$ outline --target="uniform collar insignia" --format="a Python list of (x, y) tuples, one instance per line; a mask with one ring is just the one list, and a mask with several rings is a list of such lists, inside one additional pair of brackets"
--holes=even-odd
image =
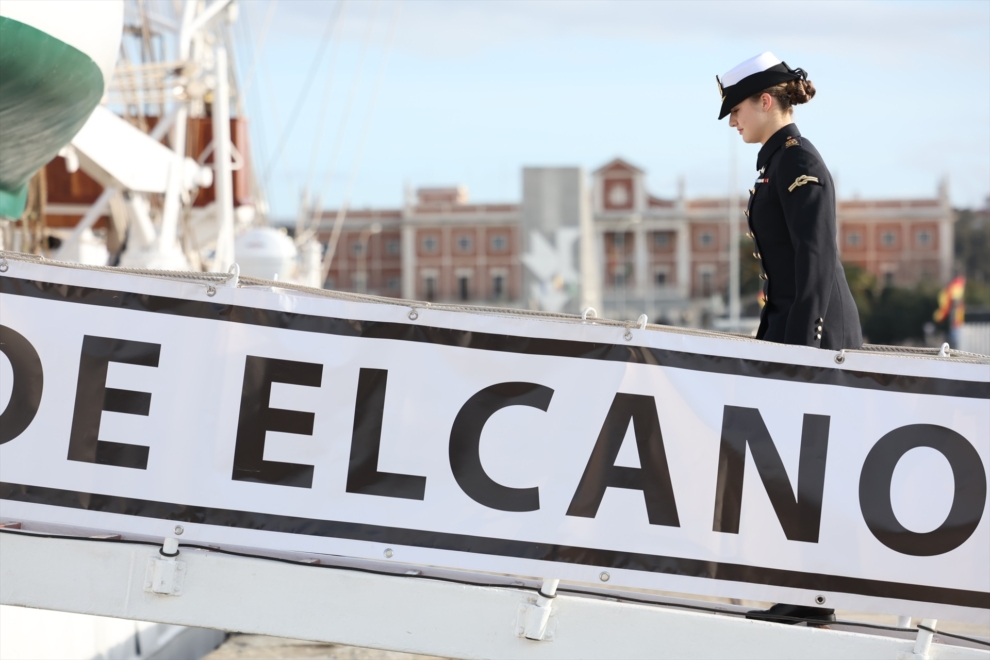
[(781, 128), (772, 136), (767, 141), (760, 150), (757, 160), (757, 168), (765, 168), (768, 164), (771, 157), (776, 151), (782, 147), (787, 140), (801, 136), (800, 132), (795, 124), (790, 124)]

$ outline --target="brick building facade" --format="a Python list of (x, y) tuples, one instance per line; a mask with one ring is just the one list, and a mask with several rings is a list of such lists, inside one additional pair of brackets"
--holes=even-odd
[[(540, 209), (524, 209), (522, 204), (472, 204), (464, 187), (450, 188), (420, 188), (400, 209), (358, 210), (348, 212), (327, 283), (328, 288), (424, 300), (531, 307), (535, 304), (523, 289), (524, 217), (538, 217)], [(728, 291), (730, 248), (729, 207), (727, 199), (661, 199), (648, 193), (644, 171), (618, 158), (591, 175), (590, 206), (604, 313), (625, 318), (644, 312), (658, 319)], [(952, 267), (953, 215), (944, 184), (935, 198), (910, 200), (844, 200), (838, 202), (839, 248), (842, 260), (861, 266), (886, 283), (908, 287), (926, 278), (941, 284), (950, 279)], [(327, 242), (337, 212), (327, 211), (319, 225), (320, 239)], [(739, 201), (740, 237), (747, 233), (743, 212), (745, 195)]]

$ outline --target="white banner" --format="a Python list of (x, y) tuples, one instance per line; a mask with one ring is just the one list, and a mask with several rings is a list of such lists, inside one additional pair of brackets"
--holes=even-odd
[(987, 466), (990, 462), (990, 365), (853, 352), (839, 364), (833, 351), (652, 330), (344, 301), (260, 287), (218, 287), (211, 296), (206, 285), (13, 261), (0, 280), (0, 517), (166, 538), (181, 523), (185, 542), (321, 553), (602, 584), (949, 619), (986, 619), (990, 610), (990, 525), (987, 512)]

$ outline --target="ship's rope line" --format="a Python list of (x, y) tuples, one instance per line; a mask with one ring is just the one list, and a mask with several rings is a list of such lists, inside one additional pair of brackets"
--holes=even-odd
[[(178, 548), (193, 549), (239, 557), (270, 561), (305, 567), (329, 569), (411, 579), (418, 579), (489, 588), (497, 588), (531, 592), (539, 595), (541, 587), (512, 584), (501, 582), (483, 582), (436, 575), (412, 574), (404, 571), (411, 565), (403, 564), (397, 572), (350, 566), (316, 563), (267, 555), (234, 551), (208, 545), (179, 543)], [(557, 589), (557, 593), (568, 593), (582, 596), (661, 607), (667, 607), (692, 610), (737, 617), (746, 617), (746, 612), (702, 605), (631, 597), (620, 593), (611, 593), (563, 587)], [(901, 627), (847, 620), (817, 621), (811, 620), (810, 625), (831, 625), (855, 627), (913, 634), (920, 630), (984, 646), (990, 647), (990, 640), (949, 633), (920, 624), (915, 627)], [(26, 530), (0, 529), (0, 533), (31, 537), (93, 542), (130, 544), (160, 547), (158, 542), (133, 539), (89, 537), (35, 532)], [(782, 623), (809, 623), (808, 619), (774, 614), (773, 619)]]
[(243, 95), (246, 99), (251, 87), (258, 69), (258, 66), (265, 49), (269, 32), (277, 5), (279, 0), (269, 0), (268, 7), (260, 35), (254, 49), (254, 54), (243, 88)]
[[(354, 187), (366, 144), (372, 119), (377, 103), (383, 77), (391, 54), (395, 30), (401, 6), (401, 0), (394, 5), (388, 30), (384, 52), (377, 71), (368, 108), (366, 112), (340, 206), (337, 212), (322, 265), (321, 280), (324, 284), (329, 276), (330, 270), (336, 251), (339, 238), (345, 221)], [(363, 249), (367, 250), (370, 243), (370, 239)], [(328, 173), (328, 183), (332, 172), (332, 168)], [(319, 217), (322, 219), (322, 210)]]
[[(351, 302), (381, 304), (417, 310), (433, 310), (449, 312), (480, 314), (510, 318), (529, 318), (550, 321), (605, 326), (637, 330), (640, 326), (634, 321), (625, 321), (601, 318), (583, 319), (580, 315), (523, 309), (438, 303), (321, 289), (288, 282), (241, 276), (236, 283), (239, 288), (253, 287), (288, 290), (315, 296)], [(0, 259), (35, 263), (73, 269), (153, 277), (174, 280), (199, 282), (208, 285), (227, 285), (235, 275), (228, 273), (129, 268), (89, 265), (53, 260), (37, 255), (0, 250)], [(947, 356), (939, 356), (940, 348), (903, 347), (865, 344), (859, 349), (846, 349), (845, 353), (898, 355), (911, 358), (970, 364), (990, 365), (990, 356), (950, 349)], [(724, 339), (743, 342), (765, 343), (750, 336), (710, 330), (653, 324), (646, 324), (645, 330), (692, 336)]]
[(339, 14), (340, 0), (338, 0), (329, 16), (322, 36), (305, 81), (296, 100), (295, 104), (277, 142), (275, 151), (264, 177), (264, 183), (266, 190), (279, 159), (282, 154), (311, 89), (313, 81), (322, 63), (324, 54), (329, 43)]

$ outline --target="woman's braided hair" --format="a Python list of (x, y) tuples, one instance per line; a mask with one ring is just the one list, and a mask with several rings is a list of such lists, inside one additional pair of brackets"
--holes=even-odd
[(766, 89), (750, 97), (754, 101), (759, 99), (765, 93), (776, 99), (782, 111), (787, 111), (794, 105), (807, 103), (815, 96), (816, 90), (812, 82), (803, 78), (793, 79)]

